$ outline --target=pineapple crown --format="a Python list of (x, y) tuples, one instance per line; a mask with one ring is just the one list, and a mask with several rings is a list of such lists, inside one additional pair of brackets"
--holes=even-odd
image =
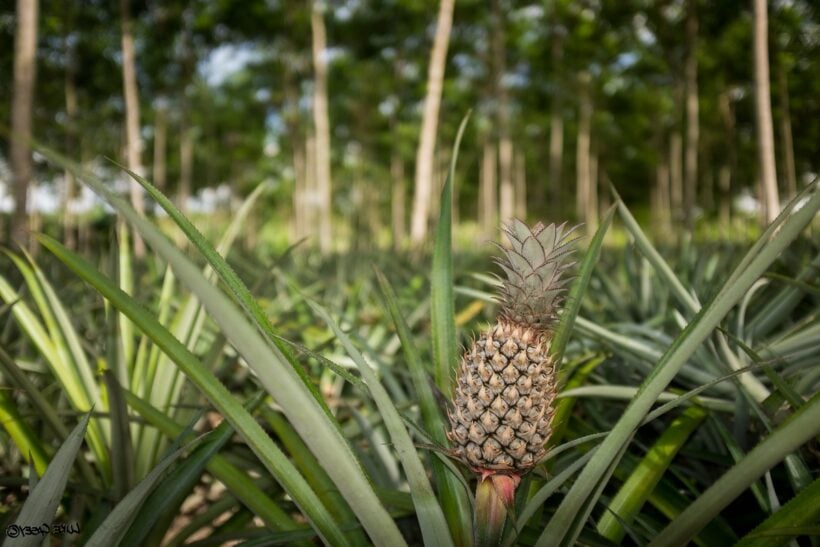
[(502, 226), (510, 243), (510, 248), (499, 247), (503, 254), (495, 260), (507, 275), (507, 280), (503, 282), (499, 291), (499, 297), (502, 307), (501, 313), (507, 320), (542, 331), (549, 330), (551, 323), (555, 320), (566, 286), (571, 279), (563, 274), (575, 263), (567, 260), (573, 251), (571, 245), (576, 239), (568, 239), (578, 226), (567, 228), (566, 223), (545, 225), (539, 222), (531, 228), (517, 218)]

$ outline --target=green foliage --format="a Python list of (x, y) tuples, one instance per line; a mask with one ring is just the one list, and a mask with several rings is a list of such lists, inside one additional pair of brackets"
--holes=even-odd
[[(140, 265), (124, 243), (107, 255), (82, 257), (47, 235), (38, 238), (48, 253), (37, 259), (8, 253), (9, 273), (0, 278), (5, 310), (0, 311), (7, 350), (0, 353), (4, 389), (0, 394), (0, 411), (5, 413), (4, 473), (20, 480), (46, 469), (17, 518), (11, 514), (24, 499), (3, 508), (6, 523), (25, 523), (34, 504), (50, 514), (78, 515), (85, 527), (83, 542), (104, 545), (132, 542), (180, 544), (197, 531), (217, 541), (309, 542), (317, 538), (329, 544), (471, 544), (471, 476), (448, 459), (443, 403), (433, 378), (450, 376), (449, 366), (434, 365), (442, 354), (455, 361), (464, 333), (475, 331), (494, 316), (486, 273), (493, 265), (485, 254), (458, 254), (449, 243), (449, 207), (443, 206), (434, 256), (419, 263), (399, 254), (343, 255), (320, 261), (297, 250), (272, 262), (230, 251), (235, 226), (229, 226), (224, 245), (213, 246), (160, 192), (141, 180), (201, 256), (187, 256), (98, 179), (45, 148), (41, 152), (102, 194), (157, 252)], [(522, 482), (500, 538), (502, 545), (621, 541), (648, 544), (782, 541), (781, 528), (793, 525), (795, 535), (812, 533), (817, 482), (807, 447), (820, 433), (816, 342), (817, 242), (801, 237), (820, 209), (817, 183), (803, 191), (748, 249), (710, 249), (706, 243), (685, 243), (671, 250), (657, 248), (626, 206), (618, 200), (579, 256), (579, 272), (563, 315), (555, 348), (564, 355), (555, 431), (547, 458)], [(81, 333), (68, 313), (91, 294), (106, 299), (80, 323), (97, 326)], [(634, 243), (621, 249), (605, 245), (617, 216)], [(85, 405), (94, 409), (72, 433), (67, 426)], [(198, 518), (181, 514), (192, 499), (203, 512)], [(65, 267), (91, 288), (74, 289)], [(218, 481), (226, 487), (206, 496), (201, 489)], [(745, 518), (722, 512), (730, 504)], [(22, 451), (33, 455), (30, 464), (20, 461)], [(48, 491), (49, 503), (36, 501)]]

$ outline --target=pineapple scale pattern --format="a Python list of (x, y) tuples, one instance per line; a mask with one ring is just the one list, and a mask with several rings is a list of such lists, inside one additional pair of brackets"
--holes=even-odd
[(564, 274), (568, 267), (567, 258), (572, 250), (566, 237), (575, 229), (566, 230), (564, 226), (537, 224), (531, 229), (517, 219), (505, 227), (511, 245), (497, 261), (508, 276), (499, 291), (502, 308), (495, 326), (482, 334), (463, 355), (449, 419), (451, 427), (447, 437), (453, 442), (455, 455), (477, 472), (501, 472), (522, 474), (532, 469), (545, 454), (545, 443), (549, 439), (554, 412), (553, 403), (556, 394), (555, 367), (549, 353), (552, 329), (566, 281)]

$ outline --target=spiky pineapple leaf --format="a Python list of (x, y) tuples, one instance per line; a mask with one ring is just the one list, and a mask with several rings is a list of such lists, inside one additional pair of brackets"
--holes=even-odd
[(576, 481), (539, 538), (538, 545), (571, 545), (575, 543), (613, 469), (612, 463), (617, 462), (633, 436), (636, 429), (658, 397), (684, 364), (700, 346), (734, 305), (738, 303), (749, 288), (777, 257), (800, 233), (812, 220), (820, 207), (820, 193), (815, 182), (794, 199), (805, 200), (805, 205), (788, 216), (779, 218), (779, 228), (769, 237), (764, 245), (753, 245), (746, 257), (741, 263), (742, 270), (736, 270), (710, 303), (697, 314), (665, 353), (643, 384), (637, 397), (633, 400)]
[(605, 235), (608, 230), (614, 216), (617, 204), (614, 204), (605, 214), (581, 261), (578, 273), (570, 289), (559, 324), (551, 344), (551, 351), (557, 363), (560, 363), (580, 309), (582, 300), (586, 292), (599, 257)]
[[(457, 359), (458, 340), (455, 325), (455, 304), (452, 251), (452, 187), (454, 183), (455, 169), (462, 138), (470, 117), (469, 111), (460, 124), (454, 144), (448, 175), (441, 193), (440, 212), (435, 234), (431, 273), (431, 315), (433, 358), (433, 376), (439, 390), (446, 395), (452, 394), (452, 378)], [(434, 464), (443, 509), (448, 519), (453, 542), (459, 545), (468, 545), (471, 541), (469, 505), (468, 498), (458, 484), (438, 464)]]
[[(91, 413), (85, 414), (49, 463), (45, 473), (32, 490), (24, 503), (15, 523), (22, 527), (52, 522), (64, 492), (69, 476), (85, 435)], [(35, 534), (14, 539), (14, 544), (26, 547), (32, 547), (42, 544), (43, 538)]]

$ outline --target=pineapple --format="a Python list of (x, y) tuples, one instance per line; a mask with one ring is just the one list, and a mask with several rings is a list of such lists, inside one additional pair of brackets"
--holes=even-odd
[(484, 477), (501, 474), (517, 478), (533, 468), (545, 454), (544, 445), (550, 436), (556, 390), (555, 364), (550, 357), (550, 345), (557, 313), (568, 278), (562, 274), (572, 265), (566, 260), (572, 251), (568, 238), (575, 228), (566, 229), (566, 224), (544, 226), (541, 222), (530, 228), (518, 220), (513, 220), (504, 228), (511, 245), (497, 261), (507, 276), (500, 289), (501, 311), (494, 326), (480, 335), (463, 355), (449, 419), (451, 426), (448, 437), (454, 444), (454, 455)]

